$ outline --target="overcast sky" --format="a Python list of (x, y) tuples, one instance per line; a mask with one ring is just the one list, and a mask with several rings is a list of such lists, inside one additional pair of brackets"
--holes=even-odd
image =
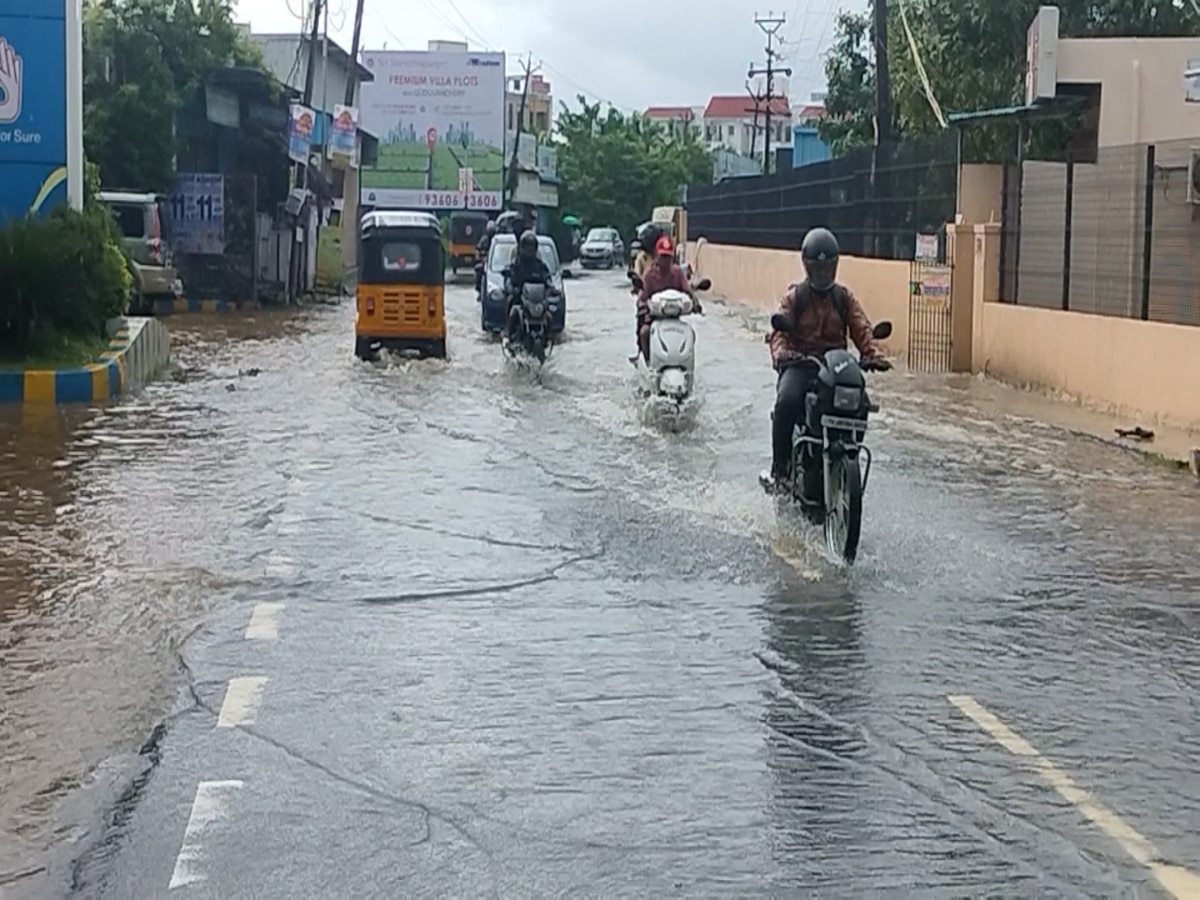
[[(749, 63), (763, 64), (765, 39), (754, 22), (755, 13), (768, 14), (749, 0), (695, 0), (663, 6), (638, 0), (411, 0), (366, 0), (363, 48), (425, 50), (428, 39), (468, 40), (473, 49), (506, 51), (510, 71), (519, 67), (517, 57), (530, 52), (551, 84), (556, 99), (572, 102), (578, 92), (628, 110), (654, 105), (703, 105), (710, 95), (743, 93)], [(794, 100), (806, 100), (810, 92), (823, 89), (823, 55), (831, 40), (834, 19), (840, 7), (864, 8), (868, 0), (776, 0), (788, 22), (781, 30), (784, 54), (793, 71), (791, 93)], [(261, 32), (298, 32), (303, 0), (236, 0), (237, 18)], [(350, 47), (355, 0), (330, 0), (330, 33), (346, 50)]]

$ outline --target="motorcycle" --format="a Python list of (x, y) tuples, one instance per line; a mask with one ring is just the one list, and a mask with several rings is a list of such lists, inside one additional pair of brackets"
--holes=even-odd
[[(699, 310), (687, 294), (673, 289), (657, 292), (647, 301), (650, 320), (650, 352), (648, 360), (640, 353), (632, 360), (638, 369), (643, 387), (643, 394), (651, 399), (661, 412), (678, 421), (693, 396), (695, 371), (695, 332), (683, 317)], [(634, 272), (628, 272), (634, 292), (639, 292), (644, 285), (643, 279)], [(704, 291), (711, 289), (711, 280), (706, 278), (693, 285), (695, 290)]]
[[(862, 498), (869, 479), (872, 461), (871, 451), (863, 442), (870, 414), (880, 411), (867, 395), (865, 372), (890, 369), (889, 363), (856, 359), (847, 349), (832, 349), (820, 357), (802, 356), (783, 360), (776, 365), (779, 372), (795, 366), (809, 370), (811, 387), (805, 398), (805, 412), (793, 435), (791, 470), (793, 474), (791, 496), (814, 524), (821, 524), (828, 552), (848, 565), (855, 562), (862, 526)], [(816, 470), (820, 475), (821, 492), (818, 498), (804, 496), (805, 473), (812, 474)], [(885, 340), (892, 334), (892, 323), (883, 320), (875, 325), (872, 333), (877, 340)], [(790, 323), (778, 313), (770, 320), (773, 330), (788, 331)], [(769, 473), (759, 476), (765, 490), (773, 488)]]
[(553, 285), (537, 282), (529, 282), (522, 285), (520, 301), (514, 306), (515, 318), (515, 330), (510, 324), (510, 333), (505, 344), (505, 350), (512, 357), (522, 354), (544, 365), (554, 346), (552, 328), (553, 319), (558, 310), (559, 297)]

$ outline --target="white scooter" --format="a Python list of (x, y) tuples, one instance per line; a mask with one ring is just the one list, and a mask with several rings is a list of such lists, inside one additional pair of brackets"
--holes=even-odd
[[(678, 423), (690, 407), (695, 388), (695, 331), (683, 318), (697, 311), (690, 296), (674, 289), (657, 292), (647, 301), (650, 320), (649, 362), (639, 353), (634, 359), (642, 384), (642, 392), (659, 414), (665, 416), (673, 423)], [(711, 280), (706, 278), (693, 285), (696, 290), (704, 291), (711, 288)], [(631, 272), (630, 277), (636, 291), (640, 291), (643, 283), (640, 277)]]

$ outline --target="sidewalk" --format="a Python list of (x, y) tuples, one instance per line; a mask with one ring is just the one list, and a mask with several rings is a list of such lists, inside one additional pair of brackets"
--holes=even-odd
[[(1119, 417), (1081, 405), (1072, 398), (1057, 396), (1050, 392), (1017, 388), (981, 375), (956, 374), (939, 376), (912, 372), (910, 376), (921, 390), (933, 393), (944, 392), (967, 398), (982, 411), (997, 418), (1006, 417), (1044, 422), (1074, 434), (1157, 459), (1166, 464), (1197, 474), (1195, 456), (1200, 450), (1200, 434)], [(1154, 434), (1149, 440), (1118, 436), (1117, 429), (1127, 431), (1138, 427)]]

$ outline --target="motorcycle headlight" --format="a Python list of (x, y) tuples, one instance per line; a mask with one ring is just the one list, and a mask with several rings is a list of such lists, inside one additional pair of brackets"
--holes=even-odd
[(527, 307), (527, 313), (533, 318), (539, 318), (544, 314), (545, 308), (543, 303), (530, 303)]
[(835, 409), (842, 412), (856, 412), (861, 408), (863, 400), (863, 391), (859, 388), (838, 386), (834, 388), (833, 403)]

